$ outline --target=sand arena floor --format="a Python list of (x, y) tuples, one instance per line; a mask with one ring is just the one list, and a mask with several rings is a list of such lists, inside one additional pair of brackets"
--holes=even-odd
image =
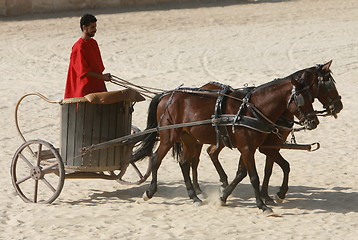
[[(140, 85), (168, 89), (176, 88), (181, 84), (194, 88), (212, 80), (238, 87), (249, 85), (258, 85), (279, 77), (284, 77), (298, 70), (333, 59), (332, 70), (345, 107), (337, 118), (320, 118), (321, 122), (316, 130), (296, 134), (299, 143), (321, 142), (321, 150), (313, 152), (282, 150), (282, 155), (291, 163), (290, 188), (285, 203), (272, 207), (281, 218), (267, 218), (256, 208), (252, 187), (246, 177), (228, 200), (228, 206), (223, 207), (216, 205), (219, 194), (219, 179), (207, 155), (203, 151), (199, 172), (200, 182), (207, 196), (202, 207), (194, 207), (188, 199), (178, 163), (169, 155), (165, 158), (159, 172), (159, 191), (150, 202), (142, 202), (141, 196), (148, 186), (149, 181), (138, 186), (123, 186), (113, 181), (97, 180), (67, 180), (59, 198), (51, 205), (26, 204), (14, 193), (9, 172), (12, 156), (22, 142), (16, 132), (14, 120), (14, 110), (17, 100), (28, 92), (40, 92), (52, 100), (62, 99), (71, 46), (80, 36), (78, 22), (82, 12), (1, 19), (0, 30), (2, 34), (0, 52), (1, 91), (0, 122), (2, 129), (0, 137), (0, 182), (2, 186), (0, 214), (0, 239), (67, 239), (303, 239), (355, 239), (358, 232), (358, 186), (357, 138), (358, 102), (355, 98), (357, 94), (358, 72), (357, 62), (358, 2), (354, 0), (337, 1), (331, 0), (298, 0), (294, 1), (241, 1), (234, 4), (220, 5), (192, 6), (180, 9), (165, 9), (118, 12), (111, 10), (92, 11), (98, 17), (98, 31), (95, 37), (99, 43), (106, 71)], [(59, 107), (33, 97), (20, 106), (20, 126), (27, 139), (43, 139), (59, 147), (60, 122)], [(239, 157), (238, 152), (225, 149), (219, 157), (231, 180), (235, 173)], [(134, 105), (133, 124), (143, 129), (146, 123), (148, 101)], [(269, 188), (271, 196), (277, 192), (282, 180), (281, 170), (276, 165)], [(261, 179), (263, 175), (264, 157), (257, 152), (257, 168)], [(117, 86), (107, 84), (109, 90), (117, 90)]]

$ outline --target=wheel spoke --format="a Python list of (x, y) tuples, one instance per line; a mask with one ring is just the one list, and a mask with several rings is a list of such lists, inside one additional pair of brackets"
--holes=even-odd
[(51, 169), (54, 167), (59, 165), (59, 163), (55, 163), (47, 167), (42, 169), (42, 170), (46, 175), (47, 172), (51, 173), (49, 172), (53, 172), (48, 170), (59, 170), (57, 169)]
[[(21, 145), (16, 152), (12, 160), (11, 169), (12, 182), (16, 191), (25, 202), (42, 203), (52, 203), (59, 195), (63, 187), (65, 175), (65, 171), (62, 159), (57, 149), (53, 147), (50, 143), (40, 140), (30, 140)], [(24, 152), (24, 149), (29, 149), (32, 154), (28, 154), (28, 151)], [(33, 185), (32, 179), (35, 181)]]
[(136, 163), (131, 163), (131, 164), (140, 178), (141, 179), (143, 179), (143, 175), (142, 174), (138, 168), (135, 164)]
[(55, 193), (56, 191), (56, 189), (44, 178), (42, 179), (41, 179), (50, 189), (51, 191)]
[(17, 181), (16, 184), (18, 185), (26, 181), (31, 178), (30, 174), (29, 176), (27, 176)]
[(34, 196), (34, 203), (37, 203), (38, 189), (38, 180), (35, 180)]
[(41, 156), (42, 148), (42, 144), (39, 144), (38, 148), (37, 157), (37, 166), (40, 166)]
[(31, 168), (33, 168), (33, 166), (29, 160), (27, 160), (27, 158), (21, 153), (19, 153), (19, 155), (24, 162)]

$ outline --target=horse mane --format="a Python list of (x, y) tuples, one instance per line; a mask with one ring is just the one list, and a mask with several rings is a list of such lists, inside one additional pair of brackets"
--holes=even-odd
[(296, 77), (300, 76), (303, 72), (309, 69), (310, 68), (306, 68), (306, 69), (299, 70), (285, 77), (281, 78), (277, 78), (269, 82), (265, 83), (262, 84), (255, 88), (257, 89), (266, 87), (282, 82), (289, 80), (291, 80), (292, 77)]
[[(324, 65), (325, 64), (316, 64), (316, 65), (311, 67), (299, 70), (285, 77), (281, 78), (277, 78), (269, 82), (260, 85), (254, 90), (261, 88), (270, 86), (283, 81), (289, 80), (293, 77), (296, 78), (300, 76), (305, 72), (311, 73), (312, 75), (312, 72), (317, 71), (321, 72)], [(327, 73), (332, 74), (332, 71), (329, 69)], [(331, 76), (330, 78), (334, 81), (334, 80)]]
[(168, 95), (172, 94), (176, 92), (188, 93), (193, 94), (201, 94), (201, 92), (204, 96), (207, 92), (208, 93), (207, 96), (211, 96), (210, 93), (219, 93), (220, 89), (207, 89), (195, 88), (185, 87), (181, 87), (176, 89), (163, 92), (159, 94), (160, 98), (160, 99)]

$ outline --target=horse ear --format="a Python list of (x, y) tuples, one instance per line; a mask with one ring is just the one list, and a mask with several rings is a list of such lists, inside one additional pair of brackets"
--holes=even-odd
[(291, 83), (295, 86), (297, 86), (299, 83), (298, 79), (296, 79), (296, 78), (292, 76), (291, 79)]
[(332, 63), (332, 60), (331, 60), (322, 66), (322, 70), (327, 71), (329, 71), (330, 67)]
[(304, 71), (301, 76), (300, 79), (307, 79), (309, 75), (309, 72), (305, 71)]
[(312, 84), (314, 80), (312, 76), (313, 76), (310, 72), (306, 71), (304, 71), (300, 78), (300, 80), (303, 80), (300, 82), (304, 82), (309, 85), (311, 85)]

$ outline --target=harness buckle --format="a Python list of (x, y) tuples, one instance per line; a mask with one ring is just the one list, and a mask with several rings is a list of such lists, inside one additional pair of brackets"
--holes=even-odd
[(282, 136), (279, 132), (278, 128), (277, 127), (273, 129), (272, 132), (274, 134), (280, 139), (282, 139)]

